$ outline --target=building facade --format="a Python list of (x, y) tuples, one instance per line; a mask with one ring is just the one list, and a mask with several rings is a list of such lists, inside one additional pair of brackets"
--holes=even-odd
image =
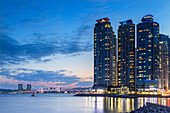
[(168, 81), (169, 67), (169, 63), (168, 48), (169, 50), (168, 45), (169, 44), (165, 41), (160, 41), (159, 44), (159, 69), (160, 67), (159, 74), (159, 88), (164, 90), (167, 91), (168, 89)]
[(153, 19), (154, 19), (152, 15), (145, 15), (141, 20), (142, 22), (137, 25), (137, 65), (136, 86), (138, 91), (147, 91), (151, 89), (152, 90), (156, 90), (158, 89), (159, 69), (158, 65), (159, 61), (158, 57), (159, 45), (159, 23), (153, 21)]
[(23, 84), (18, 84), (18, 90), (21, 91), (23, 90)]
[(31, 84), (27, 84), (27, 90), (29, 90), (30, 92), (31, 88)]
[(94, 86), (92, 87), (96, 88), (101, 87), (105, 88), (108, 86), (115, 86), (117, 82), (116, 69), (116, 37), (114, 34), (112, 26), (111, 28), (111, 23), (108, 18), (103, 18), (95, 21), (97, 21), (96, 25), (95, 23), (94, 34)]
[(165, 89), (163, 90), (167, 91), (170, 85), (169, 83), (170, 79), (169, 76), (170, 78), (170, 40), (169, 36), (162, 34), (160, 34), (159, 39), (160, 43), (159, 41), (159, 60), (160, 58), (159, 62), (160, 66), (159, 65), (160, 71), (159, 88), (161, 89)]
[(128, 20), (120, 22), (121, 25), (119, 26), (118, 33), (118, 86), (125, 86), (129, 87), (130, 92), (131, 91), (135, 91), (135, 73), (135, 25), (132, 20)]

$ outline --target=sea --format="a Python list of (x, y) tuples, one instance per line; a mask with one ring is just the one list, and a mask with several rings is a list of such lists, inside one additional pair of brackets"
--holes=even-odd
[(103, 97), (83, 97), (75, 96), (72, 94), (35, 94), (35, 97), (31, 97), (31, 94), (0, 94), (0, 113), (121, 113), (125, 113), (139, 108), (146, 104), (146, 102), (149, 102), (167, 106), (170, 106), (170, 98), (143, 98), (123, 98)]

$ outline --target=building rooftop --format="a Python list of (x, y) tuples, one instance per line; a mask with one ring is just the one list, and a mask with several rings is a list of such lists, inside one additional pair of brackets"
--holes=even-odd
[(99, 23), (107, 22), (111, 19), (109, 19), (106, 17), (101, 19), (95, 20)]
[(141, 20), (142, 22), (149, 21), (153, 21), (154, 19), (153, 15), (149, 14), (147, 15), (145, 15)]
[(129, 20), (118, 22), (122, 25), (127, 25), (132, 24), (133, 21), (130, 19)]

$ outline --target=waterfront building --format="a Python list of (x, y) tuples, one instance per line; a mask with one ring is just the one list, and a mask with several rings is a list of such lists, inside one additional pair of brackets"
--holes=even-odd
[(169, 66), (169, 62), (168, 51), (169, 47), (168, 49), (168, 43), (165, 41), (160, 41), (159, 44), (159, 69), (160, 67), (159, 74), (159, 88), (164, 90), (167, 91), (168, 89), (168, 80), (169, 68), (168, 70)]
[(30, 92), (31, 88), (31, 84), (27, 84), (27, 90), (29, 90)]
[(160, 43), (159, 44), (159, 61), (160, 67), (159, 65), (160, 71), (159, 88), (164, 89), (166, 91), (167, 91), (169, 87), (167, 86), (170, 86), (169, 78), (170, 74), (170, 39), (168, 35), (160, 34), (159, 39)]
[(119, 26), (118, 33), (118, 86), (126, 86), (128, 87), (130, 91), (135, 91), (135, 25), (131, 19), (130, 20), (122, 21), (120, 23), (121, 25)]
[(159, 45), (159, 23), (155, 22), (153, 16), (154, 15), (145, 15), (141, 20), (142, 22), (137, 25), (137, 74), (136, 83), (137, 91), (143, 91), (158, 90), (159, 83), (158, 78), (159, 80), (159, 61), (158, 57)]
[(94, 84), (93, 88), (105, 88), (108, 86), (116, 86), (117, 84), (116, 67), (116, 37), (114, 34), (113, 29), (111, 25), (111, 21), (110, 23), (108, 17), (96, 20), (98, 22), (95, 24), (94, 31)]
[(23, 89), (23, 84), (18, 84), (18, 91), (22, 91)]

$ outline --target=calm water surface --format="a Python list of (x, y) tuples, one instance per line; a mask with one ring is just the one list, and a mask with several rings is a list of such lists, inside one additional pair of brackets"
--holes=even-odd
[(74, 97), (73, 95), (69, 94), (36, 94), (36, 97), (31, 97), (31, 94), (0, 94), (0, 113), (110, 113), (125, 112), (129, 112), (142, 106), (148, 102), (157, 103), (163, 105), (170, 106), (170, 98), (138, 98), (134, 99), (124, 98), (102, 97)]

